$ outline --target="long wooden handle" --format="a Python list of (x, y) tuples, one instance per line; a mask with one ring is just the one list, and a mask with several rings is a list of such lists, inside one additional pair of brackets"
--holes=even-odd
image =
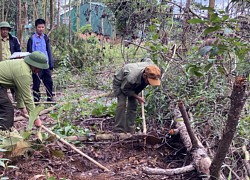
[[(143, 134), (146, 134), (147, 132), (146, 124), (145, 115), (144, 103), (141, 104), (142, 116), (142, 120)], [(141, 95), (143, 99), (144, 97), (144, 91), (142, 89)]]
[(53, 132), (49, 129), (47, 128), (43, 125), (41, 125), (42, 130), (43, 129), (52, 135), (57, 136), (55, 137), (63, 143), (67, 145), (72, 149), (76, 151), (76, 152), (80, 154), (92, 162), (105, 171), (109, 172), (107, 171), (111, 171), (96, 161), (92, 158), (87, 155), (78, 149), (73, 145), (69, 143), (65, 140)]

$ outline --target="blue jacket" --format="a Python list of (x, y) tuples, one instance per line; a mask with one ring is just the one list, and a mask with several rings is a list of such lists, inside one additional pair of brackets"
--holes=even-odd
[[(46, 49), (48, 56), (49, 69), (52, 70), (53, 70), (54, 66), (54, 59), (53, 59), (51, 47), (49, 39), (47, 35), (45, 34), (44, 33), (44, 37), (46, 45)], [(33, 41), (32, 36), (31, 36), (28, 41), (27, 46), (27, 52), (33, 53), (32, 52), (32, 47)]]

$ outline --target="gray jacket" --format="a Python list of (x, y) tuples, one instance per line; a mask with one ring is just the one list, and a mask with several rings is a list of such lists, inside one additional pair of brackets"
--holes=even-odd
[(131, 63), (125, 65), (119, 72), (114, 75), (113, 85), (113, 89), (115, 96), (118, 96), (121, 92), (125, 94), (126, 96), (130, 96), (129, 97), (139, 93), (148, 85), (143, 81), (142, 80), (142, 75), (144, 71), (144, 70), (148, 65), (155, 64), (151, 61), (149, 61), (145, 62)]

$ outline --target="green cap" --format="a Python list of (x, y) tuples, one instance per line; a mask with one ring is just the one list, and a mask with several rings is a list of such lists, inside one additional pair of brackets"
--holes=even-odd
[(5, 27), (10, 29), (11, 31), (12, 28), (8, 22), (2, 21), (4, 22), (0, 22), (0, 28), (4, 28)]
[(44, 53), (43, 53), (39, 51), (35, 51), (33, 52), (28, 56), (25, 57), (24, 60), (26, 63), (34, 67), (41, 69), (48, 69), (49, 67), (49, 65), (47, 63), (47, 59)]

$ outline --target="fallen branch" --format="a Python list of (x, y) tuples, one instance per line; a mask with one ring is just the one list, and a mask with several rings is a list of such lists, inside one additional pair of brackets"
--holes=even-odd
[(174, 111), (174, 119), (176, 123), (175, 127), (178, 129), (174, 130), (176, 135), (178, 132), (180, 135), (180, 137), (184, 145), (187, 150), (187, 151), (191, 151), (192, 147), (192, 143), (189, 135), (188, 134), (187, 129), (185, 125), (184, 121), (182, 117), (182, 115), (179, 109), (177, 108), (175, 108)]
[(45, 127), (46, 126), (41, 125), (41, 128), (48, 132), (49, 133), (54, 136), (60, 141), (68, 146), (72, 149), (76, 151), (77, 153), (81, 154), (81, 155), (89, 160), (105, 171), (107, 171), (107, 172), (111, 170), (108, 169), (104, 166), (99, 163), (92, 158), (87, 155), (78, 149), (73, 145), (69, 143), (65, 140), (56, 134), (52, 132), (52, 131)]
[(198, 144), (198, 141), (191, 127), (191, 126), (188, 115), (186, 111), (186, 110), (185, 106), (184, 106), (182, 101), (181, 100), (178, 104), (178, 106), (179, 108), (184, 121), (184, 123), (186, 127), (188, 133), (191, 140), (192, 146), (192, 148), (199, 148), (197, 147), (202, 146), (200, 142), (200, 144)]
[(191, 127), (188, 115), (187, 114), (185, 107), (183, 104), (183, 102), (179, 102), (178, 105), (179, 108), (181, 113), (186, 127), (192, 143), (192, 149), (191, 153), (193, 158), (193, 161), (197, 171), (202, 175), (209, 175), (210, 173), (209, 169), (211, 164), (211, 160), (207, 154), (207, 152), (203, 145), (202, 144), (195, 135)]
[(188, 152), (189, 151), (190, 151), (192, 155), (193, 161), (194, 162), (189, 165), (181, 168), (169, 169), (164, 169), (154, 168), (156, 169), (148, 168), (143, 168), (143, 172), (147, 173), (148, 174), (154, 174), (175, 175), (189, 172), (195, 170), (197, 170), (200, 175), (204, 178), (208, 176), (209, 174), (209, 169), (211, 162), (210, 158), (208, 157), (207, 152), (206, 150), (198, 139), (195, 135), (192, 130), (186, 110), (182, 102), (179, 102), (178, 105), (179, 109), (175, 108), (174, 112), (177, 130), (174, 130), (175, 133), (179, 133), (182, 140)]

